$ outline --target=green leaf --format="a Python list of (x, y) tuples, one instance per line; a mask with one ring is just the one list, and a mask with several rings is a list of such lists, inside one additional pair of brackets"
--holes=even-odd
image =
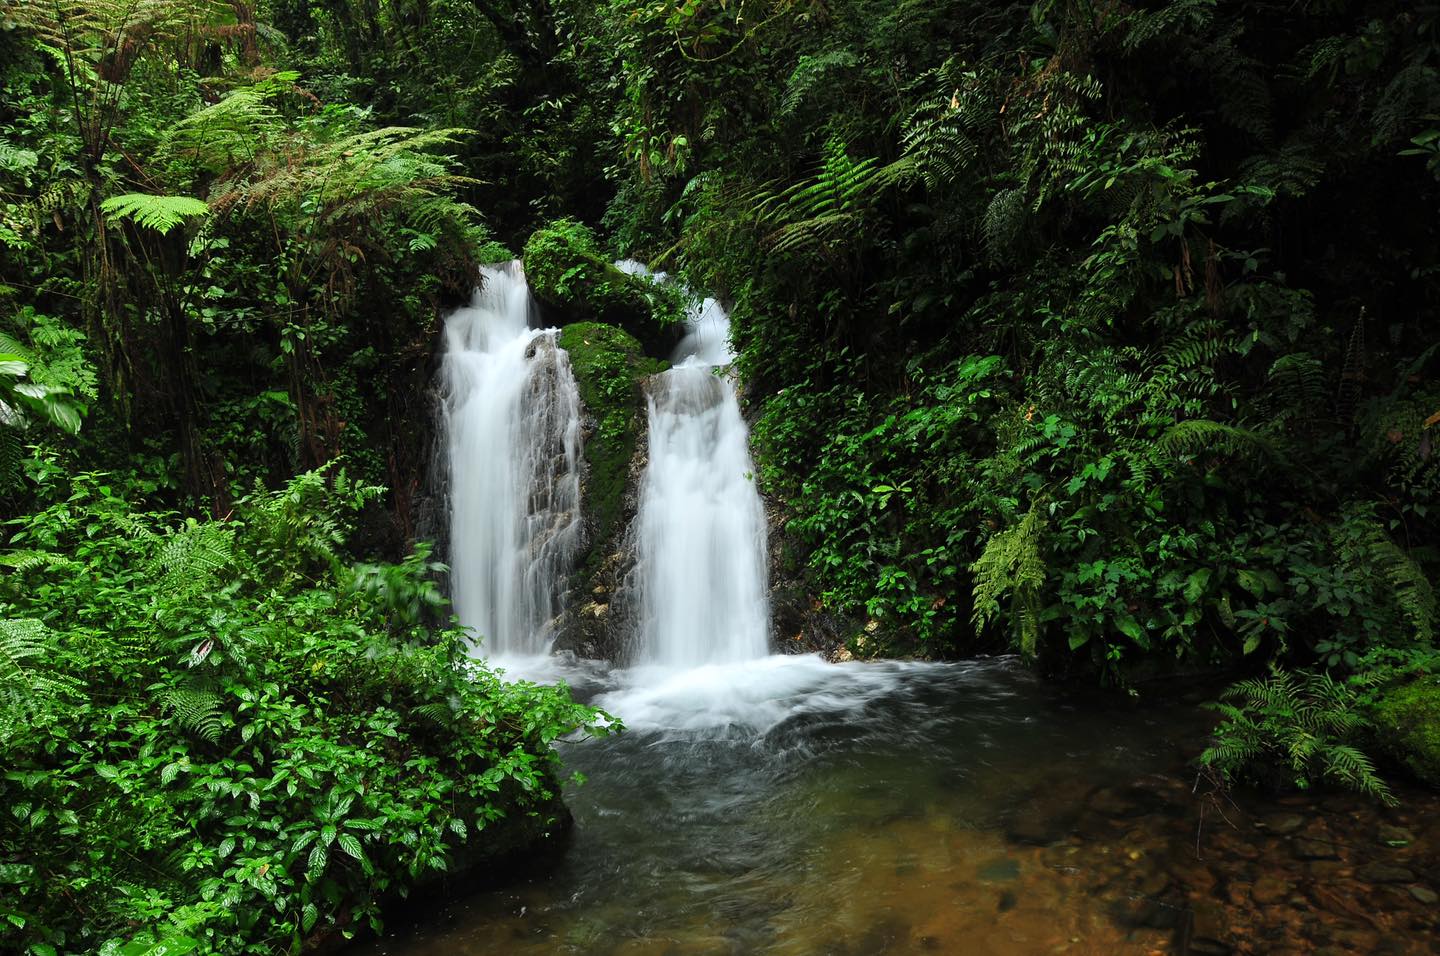
[(167, 938), (159, 942), (154, 942), (143, 940), (132, 941), (121, 949), (122, 956), (176, 956), (193, 951), (201, 944), (192, 938), (176, 936)]
[(138, 225), (165, 234), (189, 218), (205, 215), (209, 212), (209, 206), (201, 200), (186, 196), (162, 196), (133, 193), (110, 198), (101, 203), (101, 209), (119, 219), (133, 221)]
[(1204, 595), (1213, 574), (1212, 569), (1204, 568), (1194, 572), (1187, 578), (1184, 589), (1184, 600), (1191, 603), (1198, 601)]
[(355, 837), (347, 833), (341, 833), (337, 838), (336, 842), (344, 852), (357, 860), (363, 860), (364, 856), (360, 841)]

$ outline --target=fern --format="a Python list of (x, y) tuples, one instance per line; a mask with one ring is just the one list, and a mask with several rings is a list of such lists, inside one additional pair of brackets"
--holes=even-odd
[(186, 731), (212, 743), (218, 741), (227, 726), (228, 715), (225, 710), (223, 698), (214, 689), (198, 686), (167, 689), (160, 697), (164, 707)]
[(1273, 458), (1279, 454), (1273, 442), (1255, 432), (1235, 426), (1207, 420), (1193, 419), (1179, 422), (1170, 427), (1157, 440), (1154, 447), (1157, 464), (1165, 465), (1176, 459), (1192, 459), (1203, 453), (1210, 453), (1250, 459)]
[(8, 739), (20, 725), (62, 695), (74, 692), (77, 686), (76, 681), (45, 668), (44, 663), (55, 651), (53, 634), (42, 622), (32, 619), (0, 619), (0, 741)]
[(992, 536), (970, 570), (974, 575), (972, 620), (978, 632), (999, 613), (1001, 599), (1009, 594), (1018, 646), (1026, 656), (1035, 655), (1040, 629), (1040, 590), (1045, 581), (1045, 565), (1040, 553), (1041, 536), (1046, 524), (1037, 502), (1017, 524)]
[(1267, 678), (1244, 680), (1229, 687), (1213, 707), (1223, 715), (1212, 743), (1199, 757), (1200, 765), (1214, 769), (1230, 784), (1283, 770), (1297, 787), (1307, 788), (1315, 778), (1328, 779), (1392, 805), (1396, 800), (1368, 757), (1349, 741), (1368, 725), (1358, 710), (1359, 696), (1355, 690), (1334, 680), (1328, 673), (1292, 673), (1276, 669)]
[(1437, 598), (1433, 587), (1423, 569), (1411, 554), (1394, 542), (1369, 506), (1352, 506), (1331, 532), (1341, 560), (1356, 578), (1362, 580), (1377, 575), (1382, 578), (1390, 598), (1412, 629), (1412, 640), (1425, 645), (1434, 639), (1437, 619)]
[(1124, 23), (1128, 28), (1122, 42), (1126, 50), (1134, 51), (1167, 34), (1173, 35), (1179, 31), (1194, 33), (1202, 32), (1213, 16), (1217, 0), (1174, 0), (1155, 10), (1137, 10), (1131, 13)]
[(161, 196), (137, 193), (118, 196), (104, 200), (101, 204), (102, 210), (120, 219), (132, 221), (138, 225), (165, 234), (189, 219), (209, 213), (209, 206), (201, 200), (183, 196)]
[(787, 82), (779, 111), (780, 115), (787, 116), (795, 114), (807, 98), (823, 87), (834, 82), (834, 74), (852, 69), (859, 64), (859, 60), (851, 50), (839, 48), (816, 55), (804, 55), (799, 58)]
[(192, 518), (184, 528), (173, 532), (163, 539), (154, 563), (164, 576), (165, 585), (179, 595), (190, 595), (205, 590), (214, 582), (219, 572), (233, 564), (234, 531), (217, 522), (196, 523)]

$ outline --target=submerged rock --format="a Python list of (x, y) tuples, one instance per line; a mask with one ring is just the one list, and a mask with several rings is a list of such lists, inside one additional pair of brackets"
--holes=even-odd
[(1414, 872), (1406, 867), (1383, 863), (1372, 863), (1356, 868), (1355, 875), (1357, 879), (1369, 883), (1403, 883), (1412, 882), (1416, 878)]

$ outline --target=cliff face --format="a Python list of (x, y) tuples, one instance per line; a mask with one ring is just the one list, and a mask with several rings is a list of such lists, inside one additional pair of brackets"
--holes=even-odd
[(628, 535), (638, 506), (638, 490), (646, 466), (646, 379), (664, 370), (668, 363), (645, 355), (638, 340), (620, 328), (596, 321), (565, 325), (558, 341), (568, 351), (582, 398), (585, 465), (582, 492), (585, 547), (571, 592), (573, 598), (557, 631), (557, 649), (572, 651), (584, 657), (623, 661), (626, 655), (625, 638), (633, 630), (623, 597), (625, 579), (634, 563)]

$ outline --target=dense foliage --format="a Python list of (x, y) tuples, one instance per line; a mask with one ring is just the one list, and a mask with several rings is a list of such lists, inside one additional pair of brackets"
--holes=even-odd
[[(634, 435), (635, 376), (665, 357), (681, 306), (677, 291), (614, 268), (612, 258), (635, 257), (730, 306), (763, 483), (821, 610), (849, 621), (852, 652), (946, 656), (1016, 649), (1051, 671), (1131, 686), (1152, 673), (1301, 667), (1238, 690), (1210, 762), (1235, 779), (1277, 754), (1295, 779), (1328, 776), (1377, 789), (1346, 747), (1395, 715), (1382, 690), (1433, 668), (1439, 491), (1440, 6), (1432, 2), (1169, 0), (757, 0), (265, 0), (11, 0), (0, 13), (0, 505), (5, 524), (4, 785), (19, 848), (93, 841), (95, 859), (62, 852), (43, 875), (7, 839), (5, 916), (36, 945), (86, 949), (172, 911), (187, 930), (282, 949), (427, 866), (449, 819), (427, 803), (408, 811), (409, 843), (332, 823), (362, 851), (329, 856), (309, 883), (295, 862), (318, 814), (375, 822), (413, 788), (449, 787), (484, 811), (483, 785), (514, 740), (539, 764), (510, 776), (540, 786), (548, 736), (589, 719), (559, 698), (460, 676), (457, 640), (429, 598), (420, 515), (437, 311), (470, 292), (478, 264), (522, 251), (540, 299), (563, 318), (587, 368), (599, 440), (589, 453), (608, 500), (617, 501)], [(345, 812), (323, 802), (328, 784), (274, 782), (300, 737), (315, 741), (315, 779), (381, 752), (458, 762), (459, 774), (385, 760)], [(221, 816), (240, 782), (254, 778), (259, 810), (263, 828)], [(242, 928), (209, 908), (230, 892), (265, 897)], [(460, 740), (454, 728), (489, 716), (501, 737)], [(358, 507), (353, 535), (333, 531), (345, 495)], [(302, 476), (342, 457), (354, 481)], [(256, 720), (294, 735), (254, 745)], [(355, 556), (395, 560), (356, 571)]]
[(339, 557), (347, 515), (379, 490), (315, 472), (242, 500), (227, 521), (180, 521), (170, 514), (136, 513), (112, 478), (87, 472), (66, 480), (51, 470), (41, 481), (48, 506), (13, 522), (0, 601), (0, 739), (4, 747), (0, 917), (18, 942), (39, 952), (104, 950), (142, 930), (201, 941), (205, 952), (297, 951), (306, 939), (375, 919), (384, 895), (406, 892), (458, 859), (484, 860), (562, 826), (553, 739), (593, 722), (592, 712), (553, 689), (507, 683), (468, 661), (468, 637), (455, 630), (432, 633), (425, 623), (442, 604), (423, 550), (398, 565), (344, 564)]
[(898, 647), (945, 655), (1010, 642), (1060, 668), (1078, 665), (1122, 676), (1140, 659), (1179, 658), (1201, 665), (1272, 656), (1354, 671), (1373, 648), (1428, 642), (1433, 633), (1436, 464), (1429, 429), (1440, 406), (1435, 377), (1435, 222), (1434, 111), (1440, 99), (1436, 7), (1339, 3), (1242, 4), (1193, 1), (1139, 4), (771, 4), (766, 18), (722, 4), (652, 5), (614, 30), (629, 94), (618, 121), (633, 136), (672, 145), (664, 157), (634, 157), (609, 216), (622, 240), (662, 254), (733, 300), (769, 486), (786, 498), (827, 601), (880, 620)]

